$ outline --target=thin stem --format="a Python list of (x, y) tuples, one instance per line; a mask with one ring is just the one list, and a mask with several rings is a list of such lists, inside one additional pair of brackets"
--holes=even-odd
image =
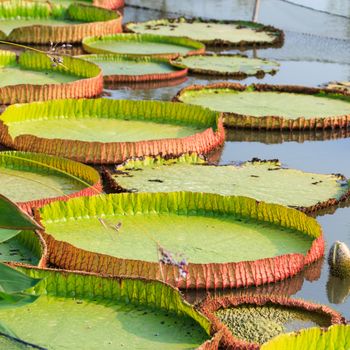
[(0, 44), (4, 44), (17, 47), (26, 49), (38, 52), (40, 53), (47, 54), (46, 52), (41, 50), (24, 45), (19, 44), (6, 41), (0, 40)]
[[(56, 55), (56, 57), (60, 56), (56, 53), (54, 52), (47, 52), (28, 46), (20, 44), (10, 42), (6, 41), (0, 40), (0, 44), (4, 44), (16, 47), (22, 48), (43, 54), (47, 56), (48, 58), (52, 58), (53, 59)], [(66, 67), (63, 63), (63, 59), (62, 62), (57, 63), (57, 65), (59, 65), (63, 67), (64, 69), (68, 70), (67, 65)], [(53, 47), (56, 48), (57, 44)], [(56, 62), (54, 63), (56, 66)]]

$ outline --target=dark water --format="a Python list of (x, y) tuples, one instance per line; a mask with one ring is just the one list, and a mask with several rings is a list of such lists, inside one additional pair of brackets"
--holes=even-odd
[[(243, 84), (255, 82), (317, 86), (336, 80), (345, 81), (350, 79), (350, 18), (350, 6), (348, 0), (261, 0), (259, 21), (279, 27), (285, 31), (285, 45), (280, 49), (247, 50), (244, 55), (274, 59), (281, 63), (280, 71), (274, 76), (266, 75), (263, 79), (249, 78), (242, 81)], [(350, 162), (349, 158), (350, 144), (349, 131), (293, 133), (274, 133), (243, 131), (229, 131), (223, 151), (217, 155), (220, 159), (220, 163), (227, 163), (240, 160), (248, 160), (254, 157), (265, 159), (278, 158), (287, 166), (313, 172), (328, 173), (341, 173), (350, 178)], [(329, 276), (327, 261), (312, 265), (308, 270), (292, 279), (273, 285), (234, 291), (235, 294), (261, 292), (286, 294), (329, 305), (342, 313), (350, 320), (350, 281), (342, 281)], [(182, 15), (221, 19), (251, 19), (254, 5), (254, 0), (201, 0), (200, 4), (194, 0), (126, 0), (129, 5), (149, 7), (151, 9), (140, 9), (129, 6), (125, 8), (125, 21), (141, 21), (150, 19)], [(202, 76), (195, 76), (178, 85), (165, 87), (133, 90), (129, 87), (119, 90), (108, 90), (112, 98), (169, 100), (183, 87), (194, 83), (203, 84), (220, 80), (208, 80)], [(344, 241), (350, 246), (350, 202), (349, 207), (339, 208), (333, 213), (325, 213), (317, 218), (323, 226), (327, 243), (326, 254), (334, 240)], [(187, 297), (193, 301), (204, 295), (198, 292)], [(323, 12), (293, 4), (293, 2), (317, 8)]]

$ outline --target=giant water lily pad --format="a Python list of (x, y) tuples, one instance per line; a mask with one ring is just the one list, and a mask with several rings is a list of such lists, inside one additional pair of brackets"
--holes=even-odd
[(93, 97), (99, 95), (102, 91), (103, 86), (102, 74), (99, 68), (92, 63), (83, 61), (79, 59), (66, 56), (62, 56), (63, 64), (53, 68), (50, 58), (43, 53), (28, 51), (20, 54), (18, 61), (15, 53), (8, 51), (4, 51), (0, 50), (0, 104), (9, 104), (21, 102), (30, 102), (40, 100), (45, 100), (59, 98), (66, 98)]
[(127, 55), (135, 57), (141, 56), (171, 58), (175, 58), (181, 55), (188, 55), (204, 53), (205, 49), (205, 46), (199, 42), (183, 37), (175, 37), (147, 34), (119, 34), (115, 35), (111, 35), (87, 38), (83, 40), (83, 46), (86, 51), (90, 53), (113, 53)]
[(126, 24), (125, 28), (129, 31), (142, 34), (153, 34), (173, 36), (185, 36), (202, 42), (209, 45), (247, 46), (272, 46), (282, 44), (283, 40), (283, 32), (275, 28), (257, 23), (242, 21), (222, 21), (195, 19), (188, 19), (181, 17), (180, 18), (151, 20), (145, 22), (135, 23), (131, 22)]
[(277, 337), (262, 345), (261, 350), (298, 350), (304, 348), (310, 350), (328, 350), (330, 349), (345, 350), (349, 349), (350, 339), (350, 325), (335, 325), (326, 330), (322, 329), (318, 327), (318, 328), (305, 329), (295, 333), (284, 334)]
[[(323, 305), (319, 305), (308, 302), (302, 300), (267, 296), (244, 297), (225, 296), (206, 299), (199, 308), (213, 323), (215, 332), (221, 331), (223, 335), (221, 342), (222, 348), (237, 349), (247, 349), (258, 350), (262, 344), (281, 334), (317, 326), (326, 327), (336, 324), (344, 324), (345, 320), (339, 313)], [(282, 347), (279, 349), (286, 349)]]
[(203, 86), (195, 85), (185, 88), (178, 93), (174, 100), (190, 104), (198, 105), (226, 113), (225, 123), (228, 127), (260, 129), (322, 129), (345, 128), (350, 124), (350, 96), (341, 92), (337, 93), (331, 90), (296, 86), (254, 85), (248, 86), (232, 83), (220, 83)]
[(85, 195), (92, 195), (100, 193), (102, 189), (98, 172), (94, 169), (90, 167), (67, 159), (50, 156), (42, 154), (19, 152), (0, 152), (0, 181), (1, 185), (0, 192), (7, 197), (19, 204), (21, 208), (29, 211), (32, 207), (39, 207), (53, 200), (66, 200), (71, 197)]
[[(80, 1), (72, 0), (49, 0), (49, 2), (52, 6), (60, 8), (67, 8), (73, 3), (91, 4), (95, 6), (104, 8), (109, 9), (116, 9), (124, 6), (124, 0), (78, 0)], [(47, 0), (36, 0), (34, 1), (43, 2), (47, 2)]]
[[(39, 235), (32, 231), (22, 231), (10, 239), (0, 243), (0, 262), (12, 262), (23, 264), (27, 264), (35, 266), (40, 265), (45, 265), (45, 251), (44, 244), (41, 239)], [(1, 238), (1, 231), (0, 236)]]
[(267, 202), (297, 207), (309, 212), (315, 211), (330, 205), (334, 205), (346, 199), (350, 193), (350, 185), (344, 177), (338, 174), (327, 175), (303, 172), (299, 170), (285, 168), (277, 161), (265, 161), (255, 160), (238, 165), (217, 166), (208, 164), (201, 158), (193, 154), (170, 159), (146, 157), (147, 158), (129, 160), (116, 168), (116, 174), (106, 172), (106, 176), (113, 181), (111, 185), (115, 191), (120, 192), (126, 191), (133, 192), (169, 192), (182, 190), (186, 191), (216, 193), (224, 195), (240, 195), (255, 198)]
[(178, 68), (171, 65), (167, 59), (158, 58), (140, 57), (134, 58), (111, 54), (99, 54), (93, 55), (84, 55), (79, 57), (83, 59), (97, 64), (102, 69), (104, 80), (106, 83), (121, 82), (134, 83), (152, 81), (159, 81), (182, 78), (187, 75), (187, 68)]
[(255, 75), (262, 78), (267, 73), (274, 74), (278, 69), (279, 64), (276, 62), (263, 59), (254, 58), (250, 58), (240, 55), (212, 55), (206, 54), (204, 55), (197, 55), (180, 57), (170, 62), (177, 67), (189, 69), (190, 72), (200, 74), (220, 76), (229, 76), (239, 78), (244, 78), (248, 76)]
[[(215, 194), (184, 192), (172, 192), (170, 193), (156, 193), (120, 194), (78, 198), (62, 203), (54, 202), (40, 209), (38, 213), (45, 228), (43, 235), (48, 247), (50, 262), (62, 268), (120, 275), (139, 276), (161, 279), (183, 288), (200, 288), (233, 287), (256, 285), (281, 280), (297, 273), (306, 265), (323, 256), (323, 241), (321, 229), (315, 220), (298, 211), (277, 205), (269, 204), (245, 197), (223, 196)], [(178, 268), (172, 265), (165, 265), (160, 269), (157, 251), (161, 248), (180, 255), (190, 261), (187, 277), (180, 278)]]
[(120, 348), (163, 349), (195, 349), (210, 338), (210, 323), (205, 317), (184, 301), (179, 292), (168, 285), (156, 281), (122, 278), (109, 278), (92, 275), (50, 270), (28, 269), (23, 271), (32, 277), (43, 279), (32, 292), (39, 297), (36, 302), (23, 308), (0, 310), (1, 320), (21, 339), (49, 349), (75, 349), (82, 348), (101, 349)]
[(172, 154), (179, 155), (185, 152), (192, 151), (200, 153), (207, 153), (221, 145), (224, 141), (224, 132), (220, 114), (200, 107), (168, 102), (115, 100), (106, 99), (84, 100), (78, 100), (68, 99), (21, 105), (14, 105), (7, 108), (0, 118), (3, 123), (0, 127), (0, 142), (16, 149), (56, 155), (88, 163), (114, 163), (121, 162), (130, 157), (163, 154)]
[(49, 2), (35, 1), (28, 1), (24, 0), (18, 1), (2, 0), (0, 3), (0, 31), (6, 35), (6, 40), (14, 42), (42, 44), (57, 43), (70, 43), (81, 42), (85, 36), (102, 35), (117, 33), (122, 31), (121, 24), (122, 19), (121, 15), (113, 11), (108, 10), (75, 2), (67, 7), (69, 8), (52, 6)]

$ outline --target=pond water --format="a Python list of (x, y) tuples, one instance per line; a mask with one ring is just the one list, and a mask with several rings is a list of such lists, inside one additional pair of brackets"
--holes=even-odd
[[(316, 87), (335, 80), (350, 81), (350, 13), (348, 0), (261, 0), (258, 21), (278, 27), (285, 31), (285, 42), (282, 48), (263, 49), (242, 51), (226, 49), (225, 53), (242, 53), (250, 57), (273, 59), (281, 63), (279, 71), (274, 75), (267, 75), (262, 79), (250, 77), (240, 82), (245, 84), (256, 83), (290, 84), (312, 86)], [(225, 146), (213, 157), (221, 164), (249, 160), (255, 157), (263, 159), (279, 159), (286, 166), (310, 172), (325, 173), (341, 173), (350, 178), (350, 163), (348, 150), (350, 149), (350, 133), (346, 130), (332, 132), (328, 131), (285, 133), (274, 132), (228, 131)], [(140, 21), (181, 15), (220, 19), (251, 19), (255, 0), (202, 0), (200, 5), (194, 0), (126, 0), (127, 5), (124, 10), (124, 22), (133, 21)], [(343, 313), (346, 318), (350, 319), (350, 280), (340, 280), (329, 275), (327, 261), (312, 266), (303, 273), (286, 281), (249, 290), (236, 290), (231, 292), (237, 294), (261, 292), (286, 294), (316, 302), (326, 304)], [(157, 86), (153, 83), (149, 85), (145, 84), (134, 90), (128, 85), (106, 90), (104, 94), (114, 99), (145, 99), (170, 100), (181, 88), (193, 84), (204, 84), (222, 81), (238, 81), (233, 79), (215, 79), (197, 75), (181, 81), (175, 86), (173, 81)], [(341, 208), (326, 211), (317, 217), (322, 225), (327, 243), (325, 258), (334, 241), (339, 240), (350, 246), (350, 203), (343, 203)], [(190, 293), (187, 298), (192, 301), (206, 293)]]
[[(251, 77), (240, 82), (244, 84), (256, 82), (265, 83), (318, 86), (334, 80), (346, 81), (350, 80), (350, 20), (345, 17), (350, 15), (348, 0), (333, 1), (329, 0), (261, 0), (258, 20), (263, 23), (273, 25), (285, 30), (285, 42), (282, 48), (251, 50), (240, 52), (251, 57), (274, 59), (282, 64), (276, 75), (267, 75), (262, 79)], [(285, 166), (318, 173), (341, 173), (350, 178), (350, 164), (348, 153), (350, 146), (350, 139), (347, 131), (325, 132), (274, 133), (242, 131), (230, 131), (223, 150), (216, 155), (222, 165), (231, 162), (249, 160), (254, 157), (265, 159), (279, 158)], [(251, 19), (255, 0), (202, 0), (200, 7), (196, 1), (180, 0), (126, 0), (128, 6), (124, 9), (125, 21), (138, 21), (182, 15), (221, 19)], [(326, 304), (341, 312), (350, 319), (350, 281), (342, 281), (329, 276), (328, 264), (324, 262), (315, 265), (305, 273), (306, 277), (300, 275), (277, 285), (265, 287), (264, 292), (272, 290), (317, 302)], [(111, 98), (151, 99), (170, 100), (181, 88), (195, 83), (200, 84), (213, 83), (224, 79), (209, 79), (196, 75), (179, 85), (159, 88), (133, 90), (127, 87), (117, 90), (107, 90)], [(333, 213), (325, 213), (317, 218), (323, 227), (327, 244), (326, 257), (333, 242), (339, 240), (350, 245), (350, 208), (343, 204), (343, 208), (339, 208)], [(226, 53), (238, 53), (238, 50), (225, 50)], [(254, 289), (249, 287), (249, 293), (254, 293)], [(197, 296), (193, 294), (188, 296), (192, 299)], [(148, 7), (148, 9), (135, 7), (138, 6)], [(240, 294), (244, 291), (233, 291)]]

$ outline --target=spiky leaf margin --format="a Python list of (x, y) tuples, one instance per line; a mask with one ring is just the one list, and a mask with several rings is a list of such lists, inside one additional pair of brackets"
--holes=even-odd
[[(264, 78), (265, 74), (269, 74), (274, 75), (278, 69), (279, 63), (275, 61), (264, 59), (259, 59), (263, 63), (269, 62), (275, 66), (269, 69), (262, 67), (261, 69), (257, 69), (254, 73), (248, 73), (244, 71), (222, 71), (204, 68), (199, 68), (188, 66), (184, 60), (187, 56), (181, 56), (176, 59), (170, 60), (170, 63), (175, 67), (186, 69), (191, 73), (200, 74), (204, 75), (217, 76), (232, 77), (238, 79), (244, 79), (250, 76), (255, 76), (259, 78)], [(204, 53), (206, 54), (196, 55), (194, 56), (207, 57), (217, 57), (240, 58), (251, 59), (246, 56), (238, 54), (214, 54)]]
[(93, 168), (80, 163), (63, 158), (55, 157), (43, 154), (11, 151), (0, 152), (0, 168), (3, 167), (19, 168), (23, 167), (48, 172), (46, 173), (62, 174), (67, 177), (71, 177), (72, 179), (77, 181), (81, 178), (81, 181), (89, 186), (79, 191), (69, 194), (56, 197), (46, 198), (24, 202), (17, 203), (17, 205), (25, 211), (30, 213), (33, 207), (37, 208), (54, 201), (64, 201), (74, 197), (95, 195), (102, 192), (102, 185), (100, 179), (99, 173)]
[[(122, 7), (124, 7), (125, 3), (124, 0), (91, 0), (92, 5), (98, 7), (111, 10), (118, 9)], [(53, 7), (67, 7), (62, 4), (62, 6), (59, 2), (53, 1), (49, 1)], [(74, 0), (71, 1), (74, 2)]]
[(36, 214), (36, 220), (59, 220), (73, 215), (81, 217), (101, 217), (128, 212), (139, 213), (157, 212), (181, 214), (206, 212), (208, 214), (233, 215), (279, 225), (283, 227), (297, 230), (306, 235), (313, 238), (313, 242), (306, 256), (298, 253), (284, 255), (252, 261), (245, 261), (233, 263), (223, 263), (189, 264), (189, 273), (185, 279), (178, 278), (178, 270), (175, 266), (164, 265), (162, 275), (158, 263), (138, 260), (124, 259), (88, 251), (76, 247), (66, 242), (57, 240), (48, 233), (41, 232), (46, 243), (50, 262), (55, 265), (65, 269), (86, 271), (114, 275), (122, 275), (162, 280), (163, 277), (166, 282), (181, 288), (191, 289), (230, 288), (246, 287), (252, 285), (256, 286), (267, 283), (276, 282), (295, 275), (308, 265), (322, 257), (324, 253), (324, 243), (321, 227), (316, 220), (296, 210), (274, 204), (269, 204), (245, 197), (225, 196), (214, 194), (183, 192), (172, 192), (170, 193), (127, 193), (89, 197), (76, 198), (64, 203), (54, 202), (40, 209)]
[[(225, 112), (224, 123), (226, 127), (231, 128), (278, 130), (307, 130), (347, 128), (350, 124), (350, 114), (337, 116), (305, 118), (301, 117), (295, 119), (291, 119), (279, 116), (265, 116), (259, 117), (240, 114), (232, 112)], [(195, 91), (215, 89), (222, 89), (243, 92), (243, 91), (272, 92), (278, 92), (313, 95), (345, 99), (350, 102), (350, 94), (336, 90), (324, 89), (300, 86), (257, 84), (248, 86), (235, 83), (216, 83), (205, 85), (191, 85), (179, 91), (173, 99), (174, 102), (182, 102), (182, 95), (189, 91)]]
[[(267, 26), (259, 23), (247, 21), (240, 21), (210, 20), (199, 18), (191, 18), (179, 17), (177, 18), (172, 18), (158, 19), (149, 21), (145, 21), (151, 25), (159, 23), (162, 24), (173, 24), (186, 22), (187, 23), (201, 23), (226, 24), (231, 25), (246, 26), (250, 28), (256, 29), (258, 31), (264, 31), (275, 35), (275, 39), (271, 42), (257, 41), (251, 41), (249, 42), (241, 40), (241, 41), (237, 43), (233, 43), (229, 41), (220, 39), (212, 40), (202, 40), (203, 43), (209, 46), (219, 46), (242, 47), (281, 47), (284, 42), (284, 35), (283, 31), (272, 26)], [(130, 27), (136, 24), (137, 25), (142, 23), (129, 22), (124, 25), (124, 31), (135, 33)]]
[[(261, 345), (257, 343), (251, 342), (237, 338), (231, 331), (215, 314), (219, 309), (235, 308), (242, 305), (259, 306), (273, 306), (286, 307), (286, 309), (297, 310), (314, 313), (319, 315), (328, 319), (330, 325), (346, 323), (345, 318), (339, 313), (325, 305), (321, 305), (302, 300), (285, 297), (259, 295), (261, 296), (243, 296), (239, 297), (235, 296), (209, 297), (198, 305), (199, 310), (210, 320), (213, 326), (213, 332), (220, 332), (222, 335), (220, 346), (225, 349), (248, 350), (259, 350)], [(280, 349), (285, 349), (284, 347), (280, 347)]]
[[(162, 73), (142, 74), (136, 75), (114, 74), (104, 75), (103, 77), (105, 82), (110, 84), (123, 82), (128, 83), (133, 83), (155, 81), (162, 81), (167, 80), (178, 79), (186, 76), (188, 71), (187, 68), (180, 68), (174, 67), (174, 71), (171, 71), (167, 73)], [(80, 58), (94, 63), (99, 62), (111, 61), (114, 62), (126, 62), (149, 63), (166, 64), (171, 67), (168, 59), (161, 58), (141, 57), (134, 57), (126, 56), (115, 54), (92, 54), (88, 55), (83, 55), (78, 57)]]
[[(147, 279), (100, 275), (92, 273), (71, 271), (66, 271), (51, 269), (33, 268), (26, 266), (16, 266), (19, 271), (34, 279), (42, 279), (39, 283), (28, 291), (37, 296), (44, 295), (48, 295), (90, 300), (109, 300), (115, 302), (124, 302), (159, 309), (173, 313), (179, 316), (188, 316), (197, 322), (205, 331), (209, 336), (211, 333), (211, 324), (208, 319), (187, 302), (184, 299), (179, 291), (173, 287), (163, 282)], [(202, 349), (217, 349), (217, 347), (206, 347)]]
[[(84, 61), (70, 56), (62, 55), (64, 66), (60, 65), (56, 67), (52, 67), (51, 61), (47, 55), (36, 52), (27, 51), (19, 55), (18, 64), (20, 68), (37, 71), (56, 71), (65, 74), (71, 74), (77, 76), (77, 80), (67, 83), (37, 85), (34, 80), (32, 84), (22, 84), (0, 87), (0, 104), (6, 104), (23, 103), (37, 101), (42, 101), (63, 98), (73, 98), (92, 97), (100, 95), (103, 89), (103, 77), (100, 68), (93, 63)], [(17, 65), (16, 60), (16, 54), (12, 52), (0, 50), (0, 66), (10, 66)]]
[[(49, 154), (55, 155), (87, 163), (100, 164), (119, 163), (131, 157), (137, 157), (149, 155), (180, 155), (187, 152), (208, 153), (223, 144), (225, 138), (221, 114), (196, 106), (190, 106), (183, 104), (175, 104), (170, 102), (99, 99), (89, 100), (82, 99), (78, 100), (67, 99), (21, 105), (15, 105), (8, 107), (0, 117), (0, 142), (18, 150)], [(126, 116), (131, 120), (148, 120), (153, 122), (200, 126), (208, 128), (202, 132), (196, 133), (187, 137), (133, 142), (92, 142), (57, 139), (50, 139), (38, 137), (31, 135), (20, 135), (13, 139), (9, 133), (7, 123), (31, 119), (42, 118), (48, 119), (57, 118), (58, 115), (76, 118), (92, 117), (119, 118)]]
[(51, 42), (58, 43), (80, 43), (85, 37), (92, 36), (113, 34), (122, 32), (122, 16), (117, 12), (83, 4), (75, 3), (71, 4), (66, 10), (62, 9), (57, 10), (48, 3), (42, 2), (20, 1), (14, 1), (2, 0), (0, 3), (0, 16), (2, 17), (15, 19), (24, 15), (24, 13), (26, 18), (31, 17), (37, 18), (58, 17), (68, 18), (74, 21), (84, 22), (70, 25), (54, 26), (48, 25), (26, 26), (15, 28), (11, 32), (6, 38), (6, 40), (19, 43), (30, 44), (38, 44), (45, 45)]
[[(212, 166), (233, 166), (231, 165), (220, 165), (210, 164), (200, 155), (194, 153), (190, 154), (182, 154), (180, 157), (172, 157), (164, 158), (160, 156), (152, 157), (131, 158), (116, 167), (116, 171), (126, 171), (147, 166), (155, 165), (155, 166), (176, 164), (180, 163), (192, 164), (196, 165), (201, 164), (203, 165), (208, 164)], [(348, 189), (340, 198), (330, 198), (322, 202), (317, 203), (308, 207), (299, 206), (294, 208), (308, 214), (314, 214), (323, 209), (335, 206), (348, 200), (350, 196), (350, 180), (341, 174), (332, 174), (337, 180), (347, 182), (343, 185)], [(110, 170), (106, 168), (102, 168), (102, 176), (108, 187), (112, 193), (130, 192), (130, 189), (124, 188), (118, 184), (118, 180), (112, 175)], [(270, 163), (274, 166), (282, 166), (278, 160), (262, 160), (254, 157), (252, 160), (241, 164), (242, 167), (246, 163)]]

